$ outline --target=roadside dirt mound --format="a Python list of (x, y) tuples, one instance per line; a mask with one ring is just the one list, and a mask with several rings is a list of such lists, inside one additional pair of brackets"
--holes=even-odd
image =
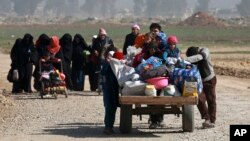
[(220, 21), (214, 17), (207, 14), (208, 13), (202, 12), (198, 12), (194, 14), (190, 17), (183, 21), (178, 24), (178, 25), (183, 26), (217, 26), (222, 27), (226, 26), (226, 24)]
[(216, 74), (220, 75), (231, 76), (235, 77), (242, 78), (250, 79), (250, 71), (245, 69), (238, 69), (227, 67), (218, 66), (214, 66)]

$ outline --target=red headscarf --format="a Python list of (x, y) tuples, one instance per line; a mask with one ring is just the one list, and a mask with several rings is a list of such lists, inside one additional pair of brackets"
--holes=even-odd
[(50, 44), (48, 48), (48, 50), (51, 52), (49, 53), (55, 54), (60, 50), (59, 39), (57, 36), (53, 36), (52, 35)]

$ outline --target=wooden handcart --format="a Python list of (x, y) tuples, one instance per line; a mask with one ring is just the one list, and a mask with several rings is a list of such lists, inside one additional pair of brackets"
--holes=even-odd
[[(139, 115), (160, 114), (181, 114), (182, 116), (182, 127), (184, 132), (193, 132), (194, 128), (194, 105), (197, 105), (198, 101), (198, 97), (192, 96), (185, 97), (159, 96), (119, 96), (119, 100), (121, 105), (120, 122), (120, 129), (121, 133), (130, 133), (132, 129), (132, 115)], [(163, 107), (161, 106), (137, 106), (140, 105), (164, 105)]]

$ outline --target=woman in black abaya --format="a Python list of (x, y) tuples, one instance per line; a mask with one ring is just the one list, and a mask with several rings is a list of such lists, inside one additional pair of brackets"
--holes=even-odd
[(90, 52), (90, 49), (84, 39), (80, 34), (76, 34), (74, 37), (73, 42), (73, 47), (72, 64), (72, 76), (73, 90), (80, 91), (84, 90), (84, 86), (85, 76), (88, 72), (88, 57), (87, 52), (91, 53)]
[(72, 43), (72, 36), (68, 33), (64, 34), (60, 39), (60, 44), (64, 60), (65, 63), (63, 63), (63, 67), (66, 78), (65, 81), (66, 79), (66, 84), (68, 89), (71, 90), (73, 89), (71, 77), (71, 63), (73, 50)]
[(17, 41), (20, 39), (17, 39), (16, 43), (11, 53), (12, 62), (17, 70), (18, 70), (19, 75), (19, 79), (17, 83), (13, 88), (12, 92), (15, 93), (19, 93), (23, 91), (24, 90), (25, 92), (32, 93), (31, 84), (31, 80), (33, 68), (33, 64), (36, 62), (37, 58), (37, 52), (35, 46), (34, 47), (33, 37), (32, 35), (27, 33), (28, 34), (25, 34), (21, 41)]

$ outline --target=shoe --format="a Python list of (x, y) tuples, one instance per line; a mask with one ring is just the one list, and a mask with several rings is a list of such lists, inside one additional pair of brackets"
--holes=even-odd
[(166, 123), (163, 121), (159, 122), (158, 121), (157, 125), (162, 128), (165, 127), (166, 127)]
[(31, 90), (27, 91), (24, 92), (28, 94), (30, 93), (33, 93), (33, 91)]
[(103, 133), (107, 135), (115, 134), (114, 133), (114, 132), (112, 128), (106, 127), (105, 126)]
[(203, 129), (214, 128), (215, 126), (215, 124), (210, 122), (210, 120), (206, 120), (206, 121), (202, 123)]
[(151, 123), (149, 127), (149, 129), (156, 129), (158, 125), (156, 124), (158, 123)]
[(13, 90), (12, 93), (17, 95), (18, 94), (22, 93), (24, 91), (20, 90)]

